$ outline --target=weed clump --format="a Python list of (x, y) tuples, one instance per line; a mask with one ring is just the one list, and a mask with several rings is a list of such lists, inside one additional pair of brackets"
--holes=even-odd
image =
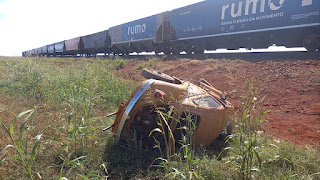
[(160, 60), (156, 57), (152, 57), (154, 58), (150, 58), (147, 62), (143, 62), (139, 64), (134, 67), (135, 70), (142, 70), (143, 68), (147, 68), (156, 69), (157, 67), (157, 62)]
[[(33, 167), (34, 161), (37, 155), (38, 148), (40, 144), (40, 140), (44, 132), (47, 128), (46, 128), (39, 134), (33, 139), (35, 139), (33, 143), (32, 149), (30, 150), (30, 142), (29, 132), (28, 134), (29, 129), (33, 128), (35, 127), (28, 127), (27, 129), (26, 136), (24, 132), (25, 130), (25, 126), (28, 120), (31, 119), (34, 111), (34, 109), (33, 109), (17, 114), (19, 115), (16, 115), (12, 122), (10, 126), (10, 128), (8, 128), (6, 124), (2, 121), (2, 126), (5, 131), (6, 135), (10, 137), (11, 143), (8, 143), (4, 148), (0, 149), (0, 153), (5, 150), (9, 148), (15, 149), (14, 150), (16, 154), (14, 158), (18, 160), (19, 164), (24, 168), (28, 178), (30, 179), (34, 179)], [(15, 138), (14, 131), (15, 125), (18, 119), (22, 117), (22, 116), (26, 116), (20, 125), (19, 135), (18, 138)], [(7, 157), (3, 157), (0, 162), (2, 163), (6, 158)]]

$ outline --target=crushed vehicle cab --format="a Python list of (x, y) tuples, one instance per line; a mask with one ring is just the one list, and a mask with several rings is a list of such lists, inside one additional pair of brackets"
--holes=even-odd
[(229, 120), (233, 113), (233, 106), (226, 99), (226, 95), (215, 88), (203, 79), (196, 83), (192, 83), (187, 81), (183, 81), (177, 78), (166, 75), (157, 71), (144, 69), (141, 74), (148, 79), (136, 88), (127, 102), (120, 105), (118, 111), (111, 115), (116, 115), (115, 121), (108, 129), (112, 128), (115, 137), (119, 143), (128, 143), (135, 139), (142, 143), (151, 145), (155, 142), (156, 134), (150, 133), (156, 128), (162, 131), (166, 131), (168, 141), (173, 149), (181, 138), (184, 128), (188, 124), (183, 120), (189, 117), (196, 128), (193, 134), (192, 143), (195, 147), (206, 147), (216, 139), (226, 127)]

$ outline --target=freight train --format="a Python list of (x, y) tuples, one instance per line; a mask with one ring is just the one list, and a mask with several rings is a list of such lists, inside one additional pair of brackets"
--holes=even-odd
[(23, 52), (22, 56), (93, 56), (99, 53), (103, 53), (106, 55), (127, 55), (131, 53), (151, 52), (168, 54), (179, 54), (184, 51), (189, 54), (202, 53), (206, 50), (214, 50), (222, 48), (226, 49), (253, 48), (266, 48), (274, 44), (278, 46), (293, 47), (304, 47), (309, 51), (319, 51), (320, 47), (320, 0), (206, 0), (197, 3), (144, 18), (112, 27), (107, 30), (84, 36), (58, 42)]

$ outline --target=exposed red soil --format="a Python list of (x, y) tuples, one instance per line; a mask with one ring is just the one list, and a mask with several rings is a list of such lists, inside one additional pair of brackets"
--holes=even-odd
[[(155, 69), (177, 77), (191, 81), (196, 81), (203, 77), (216, 88), (227, 92), (230, 96), (228, 100), (239, 110), (241, 103), (241, 95), (247, 92), (247, 85), (251, 82), (258, 93), (259, 98), (265, 97), (262, 105), (265, 110), (272, 110), (265, 117), (267, 123), (264, 123), (264, 129), (275, 137), (291, 141), (300, 145), (313, 146), (319, 149), (320, 145), (320, 61), (315, 60), (301, 61), (269, 61), (251, 62), (240, 60), (217, 60), (211, 59), (198, 61), (200, 60), (179, 59), (181, 60), (157, 62)], [(116, 72), (125, 79), (129, 79), (139, 81), (144, 78), (140, 75), (141, 70), (137, 70), (138, 65), (143, 62), (134, 61)]]

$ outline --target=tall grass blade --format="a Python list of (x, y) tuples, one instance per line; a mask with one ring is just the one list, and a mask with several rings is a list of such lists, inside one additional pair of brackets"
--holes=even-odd
[(0, 162), (0, 167), (1, 165), (6, 159), (6, 157), (5, 157), (1, 159)]
[(156, 128), (152, 130), (149, 134), (150, 137), (154, 132), (156, 132), (162, 133), (162, 130), (160, 128)]
[(5, 130), (5, 131), (10, 137), (13, 142), (15, 141), (13, 139), (12, 136), (10, 136), (10, 131), (9, 130), (3, 121), (1, 122), (3, 127)]
[(5, 148), (0, 149), (0, 153), (8, 148), (12, 147), (13, 148), (15, 147), (12, 145), (8, 145), (4, 147)]
[(77, 175), (80, 176), (82, 179), (89, 180), (89, 178), (83, 175), (79, 174)]
[(28, 146), (29, 135), (28, 133), (26, 138), (25, 145), (25, 155), (27, 155), (28, 151), (27, 152)]
[(30, 112), (34, 111), (33, 108), (32, 110), (28, 110), (20, 113), (15, 117), (12, 124), (11, 123), (10, 132), (10, 136), (13, 136), (13, 130), (16, 120), (23, 116), (24, 115)]
[(27, 122), (34, 112), (34, 109), (30, 110), (26, 113), (25, 114), (29, 113), (30, 114), (26, 117), (25, 118), (23, 122), (21, 123), (20, 130), (20, 135), (22, 135), (23, 130), (26, 122)]
[(36, 136), (34, 145), (32, 151), (31, 155), (31, 159), (29, 160), (33, 161), (34, 160), (36, 155), (37, 149), (39, 145), (41, 137), (43, 134), (40, 134)]

